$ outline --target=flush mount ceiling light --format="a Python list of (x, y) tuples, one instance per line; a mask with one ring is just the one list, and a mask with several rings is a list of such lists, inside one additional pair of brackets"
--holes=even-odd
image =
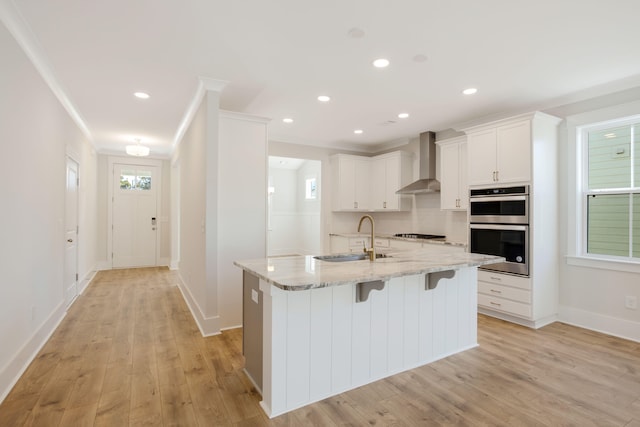
[(283, 118), (282, 121), (287, 124), (293, 123), (293, 119), (291, 118)]
[(348, 35), (352, 38), (362, 38), (365, 36), (365, 32), (362, 29), (354, 27), (348, 31)]
[(136, 144), (137, 145), (130, 145), (126, 146), (126, 152), (127, 154), (132, 156), (141, 157), (148, 156), (150, 152), (150, 151), (149, 147), (144, 146), (140, 144), (140, 140), (138, 137), (136, 140), (135, 138)]
[(321, 102), (329, 102), (331, 98), (329, 96), (325, 95), (321, 95), (317, 97), (317, 100)]
[(468, 88), (462, 91), (462, 93), (466, 95), (471, 95), (476, 93), (477, 91), (477, 89), (475, 88)]
[(136, 92), (135, 91), (134, 96), (140, 99), (146, 99), (150, 98), (150, 95), (144, 92)]
[(353, 131), (355, 135), (356, 134), (363, 134), (363, 130), (361, 129), (357, 129)]
[(373, 63), (374, 67), (379, 68), (383, 68), (387, 67), (390, 63), (389, 60), (388, 60), (384, 58), (380, 58), (373, 61)]
[(409, 114), (407, 113), (399, 113), (398, 116), (398, 118), (404, 119), (409, 117)]

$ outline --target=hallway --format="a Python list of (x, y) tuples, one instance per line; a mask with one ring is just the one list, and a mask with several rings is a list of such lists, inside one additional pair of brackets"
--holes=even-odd
[(100, 271), (91, 284), (73, 305), (59, 327), (0, 407), (0, 426), (74, 426), (179, 425), (185, 426), (334, 425), (561, 425), (604, 425), (640, 427), (640, 344), (557, 323), (536, 331), (483, 316), (479, 317), (479, 347), (302, 408), (271, 420), (267, 419), (259, 406), (259, 395), (243, 374), (242, 340), (241, 329), (230, 330), (214, 337), (202, 338), (177, 287), (175, 274), (165, 268)]

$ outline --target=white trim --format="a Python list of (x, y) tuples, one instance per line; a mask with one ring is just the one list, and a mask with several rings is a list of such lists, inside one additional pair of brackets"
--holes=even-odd
[(559, 306), (559, 321), (575, 326), (633, 341), (640, 342), (640, 322), (631, 321), (604, 315), (566, 306)]
[(228, 83), (227, 81), (220, 80), (204, 77), (199, 77), (199, 82), (195, 93), (191, 101), (188, 106), (175, 134), (171, 148), (174, 152), (180, 143), (191, 123), (200, 106), (206, 92), (208, 91), (221, 92)]
[(191, 313), (193, 318), (197, 325), (203, 337), (218, 335), (221, 333), (220, 324), (220, 316), (208, 317), (208, 318), (204, 315), (202, 310), (188, 288), (180, 273), (178, 273), (179, 280), (177, 285)]
[(49, 339), (66, 315), (64, 299), (53, 311), (49, 317), (37, 328), (31, 336), (9, 361), (0, 371), (0, 385), (3, 389), (0, 390), (0, 404), (4, 400), (33, 360)]
[(559, 319), (555, 315), (539, 319), (536, 321), (529, 320), (503, 313), (484, 308), (485, 307), (478, 306), (478, 313), (496, 318), (530, 328), (537, 329), (553, 323)]
[(636, 261), (627, 261), (619, 259), (609, 259), (597, 257), (581, 256), (565, 256), (567, 265), (591, 268), (617, 271), (622, 272), (640, 273), (640, 264)]
[(97, 269), (93, 268), (92, 268), (83, 278), (81, 282), (82, 284), (83, 285), (79, 286), (78, 292), (78, 296), (79, 295), (83, 294), (95, 277), (98, 271)]
[(55, 75), (44, 52), (35, 36), (15, 5), (13, 1), (5, 0), (0, 2), (0, 19), (15, 39), (40, 75), (75, 123), (95, 148), (92, 136), (83, 118), (73, 103), (67, 95), (65, 89)]
[(249, 121), (267, 124), (272, 120), (266, 117), (258, 116), (250, 114), (231, 111), (225, 110), (219, 110), (219, 117), (224, 118)]

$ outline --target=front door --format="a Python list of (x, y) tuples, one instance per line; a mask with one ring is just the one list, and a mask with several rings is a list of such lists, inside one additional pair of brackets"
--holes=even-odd
[(64, 288), (65, 302), (68, 307), (77, 295), (78, 268), (77, 263), (78, 254), (77, 247), (78, 221), (78, 186), (79, 182), (78, 177), (78, 163), (67, 157), (66, 166), (66, 184), (65, 207), (65, 254), (64, 277)]
[(112, 216), (113, 220), (112, 245), (113, 268), (138, 267), (153, 266), (157, 265), (156, 256), (157, 234), (157, 197), (158, 179), (156, 166), (149, 166), (118, 164), (114, 164), (113, 174), (113, 191)]

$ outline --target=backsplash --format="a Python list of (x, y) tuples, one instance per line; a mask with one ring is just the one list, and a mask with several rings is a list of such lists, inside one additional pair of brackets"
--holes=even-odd
[[(440, 193), (435, 193), (414, 195), (412, 210), (407, 212), (376, 212), (368, 213), (375, 219), (376, 233), (390, 234), (401, 233), (410, 233), (441, 234), (446, 235), (448, 241), (466, 244), (468, 237), (467, 213), (463, 211), (440, 211)], [(356, 233), (359, 218), (368, 212), (332, 212), (332, 222), (330, 227), (331, 233)]]

